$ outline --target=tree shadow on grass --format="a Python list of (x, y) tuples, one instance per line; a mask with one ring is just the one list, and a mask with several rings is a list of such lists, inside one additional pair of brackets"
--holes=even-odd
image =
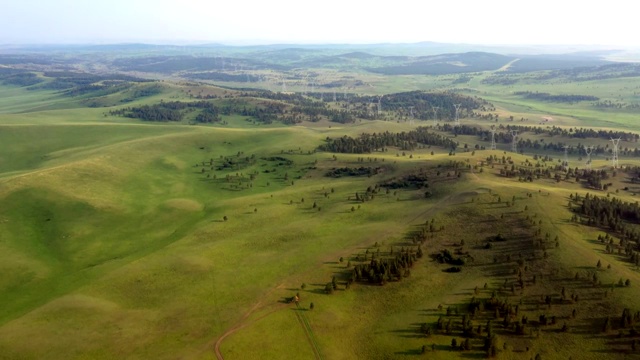
[(304, 290), (307, 292), (315, 294), (328, 295), (324, 289), (324, 285), (322, 289), (316, 289)]
[(603, 338), (608, 336), (601, 332), (605, 322), (606, 317), (598, 317), (596, 318), (591, 318), (583, 319), (580, 324), (572, 325), (571, 328), (571, 332), (577, 334), (586, 335), (590, 335), (594, 338)]
[(388, 332), (399, 337), (406, 338), (422, 339), (426, 339), (425, 335), (418, 332), (419, 328), (420, 327), (411, 327), (413, 328), (406, 329), (402, 329), (392, 330)]
[(395, 355), (412, 356), (422, 355), (422, 350), (418, 348), (419, 349), (410, 349), (403, 351), (399, 351), (394, 353)]
[(426, 350), (423, 354), (421, 348), (412, 349), (408, 349), (403, 351), (398, 351), (394, 353), (395, 355), (408, 356), (415, 356), (420, 355), (426, 358), (429, 358), (429, 353), (433, 353), (436, 351), (441, 351), (453, 354), (450, 356), (452, 357), (456, 356), (452, 353), (455, 353), (461, 353), (456, 355), (464, 354), (464, 353), (452, 350), (450, 346), (444, 345), (437, 345), (433, 346), (428, 344), (424, 344), (426, 345)]
[(483, 352), (462, 352), (459, 356), (463, 358), (478, 359), (486, 359), (487, 357), (486, 352), (482, 351)]

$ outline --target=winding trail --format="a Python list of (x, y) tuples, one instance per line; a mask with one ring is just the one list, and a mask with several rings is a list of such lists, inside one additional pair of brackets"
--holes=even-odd
[[(274, 303), (266, 305), (262, 305), (262, 300), (256, 303), (249, 311), (245, 313), (237, 324), (230, 328), (222, 335), (217, 339), (214, 345), (214, 350), (218, 360), (225, 360), (220, 350), (221, 345), (223, 340), (237, 331), (255, 322), (260, 320), (273, 313), (286, 307), (289, 304), (281, 303)], [(256, 311), (270, 306), (274, 308), (257, 318), (251, 321), (247, 321), (250, 315)], [(284, 287), (284, 283), (283, 283), (266, 292), (265, 297), (275, 291)], [(206, 347), (209, 348), (210, 344)]]
[[(223, 340), (237, 331), (266, 317), (284, 308), (288, 304), (277, 304), (272, 310), (251, 321), (245, 321), (254, 311), (259, 309), (261, 307), (255, 307), (244, 315), (240, 323), (229, 329), (221, 336), (217, 340), (214, 345), (214, 349), (217, 359), (224, 360), (224, 358), (220, 350), (220, 347)], [(259, 303), (256, 305), (260, 305)]]

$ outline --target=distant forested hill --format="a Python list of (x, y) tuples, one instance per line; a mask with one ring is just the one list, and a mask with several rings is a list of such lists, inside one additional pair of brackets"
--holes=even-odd
[(460, 54), (447, 54), (432, 56), (415, 58), (412, 62), (402, 65), (373, 68), (367, 68), (368, 71), (389, 75), (432, 75), (497, 70), (516, 58), (498, 54), (479, 52), (469, 52)]

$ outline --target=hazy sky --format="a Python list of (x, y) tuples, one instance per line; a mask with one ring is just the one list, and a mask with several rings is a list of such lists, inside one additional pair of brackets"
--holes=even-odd
[(0, 43), (103, 43), (126, 42), (175, 43), (194, 42), (253, 43), (363, 43), (428, 41), (491, 44), (593, 44), (640, 46), (640, 39), (636, 25), (636, 5), (630, 0), (613, 0), (593, 2), (568, 0), (534, 0), (524, 1), (510, 0), (431, 0), (413, 1), (395, 0), (382, 2), (345, 0), (298, 1), (288, 0), (179, 0), (0, 0)]

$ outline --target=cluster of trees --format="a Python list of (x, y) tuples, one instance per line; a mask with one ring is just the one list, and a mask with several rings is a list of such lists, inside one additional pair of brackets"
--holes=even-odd
[(121, 91), (130, 87), (132, 83), (125, 81), (106, 81), (100, 82), (99, 78), (95, 77), (91, 77), (79, 79), (74, 79), (70, 80), (65, 78), (57, 78), (47, 82), (46, 78), (42, 78), (33, 73), (19, 73), (11, 76), (0, 77), (4, 84), (20, 86), (24, 87), (31, 86), (30, 90), (39, 89), (60, 90), (63, 95), (70, 96), (80, 96), (84, 95), (99, 96), (103, 96)]
[(547, 178), (547, 179), (552, 177), (552, 173), (549, 168), (545, 168), (537, 167), (538, 168), (517, 167), (513, 165), (509, 168), (501, 168), (499, 173), (503, 176), (511, 178), (518, 176), (522, 180), (531, 182), (536, 179), (543, 178)]
[[(126, 98), (121, 101), (124, 103), (134, 101), (134, 100), (159, 94), (162, 92), (162, 86), (158, 84), (154, 84), (138, 88), (130, 92)], [(111, 82), (104, 81), (103, 84), (110, 84)]]
[[(45, 77), (53, 78), (53, 81), (43, 83), (40, 88), (52, 90), (67, 90), (64, 94), (71, 96), (79, 95), (116, 86), (116, 84), (126, 82), (133, 83), (149, 82), (153, 80), (148, 80), (131, 76), (118, 74), (100, 75), (79, 72), (63, 71), (51, 71), (43, 73)], [(97, 87), (89, 87), (94, 84)], [(79, 88), (71, 92), (74, 88)]]
[[(560, 142), (555, 143), (551, 142), (545, 142), (540, 140), (522, 139), (517, 142), (518, 149), (549, 150), (559, 152), (564, 152), (564, 146), (568, 144)], [(568, 154), (575, 155), (584, 156), (586, 146), (583, 144), (579, 144), (575, 146), (569, 144), (567, 150)], [(604, 146), (600, 145), (592, 146), (592, 155), (604, 155), (613, 153), (608, 144)], [(636, 157), (640, 156), (640, 148), (633, 148), (633, 149), (625, 147), (626, 148), (619, 148), (619, 155)]]
[[(636, 266), (640, 266), (640, 254), (637, 250), (637, 243), (627, 239), (634, 236), (631, 229), (627, 227), (620, 240), (617, 245), (613, 237), (608, 234), (602, 235), (598, 235), (598, 241), (605, 245), (605, 253), (612, 254), (625, 255), (628, 261)], [(626, 282), (619, 281), (617, 286), (630, 286), (630, 281), (628, 278)], [(598, 269), (602, 266), (600, 261), (598, 261), (597, 265)]]
[(247, 92), (243, 92), (238, 96), (243, 97), (251, 97), (281, 101), (283, 101), (295, 105), (303, 105), (314, 101), (298, 93), (293, 93), (275, 92), (264, 90), (256, 90), (258, 91)]
[(238, 75), (239, 74), (230, 74), (223, 72), (219, 72), (214, 71), (210, 72), (202, 72), (190, 73), (185, 76), (190, 79), (207, 80), (217, 81), (232, 82), (256, 82), (260, 81), (260, 77), (250, 74), (250, 73)]
[[(240, 95), (242, 97), (253, 97), (274, 100), (288, 103), (294, 106), (287, 111), (284, 104), (275, 102), (263, 104), (262, 110), (266, 113), (271, 113), (271, 121), (277, 118), (287, 124), (293, 124), (298, 123), (305, 119), (315, 122), (320, 120), (322, 116), (333, 122), (342, 123), (350, 123), (355, 121), (356, 111), (349, 111), (342, 109), (333, 109), (329, 107), (327, 103), (308, 98), (300, 94), (263, 91), (258, 91), (254, 92), (245, 92)], [(254, 116), (252, 113), (247, 115)]]
[[(232, 112), (255, 117), (262, 122), (269, 122), (277, 119), (287, 124), (295, 124), (303, 120), (316, 121), (325, 118), (333, 122), (342, 123), (352, 123), (357, 118), (373, 120), (378, 118), (377, 106), (379, 101), (384, 111), (394, 111), (398, 117), (408, 117), (410, 113), (409, 108), (413, 108), (412, 113), (415, 118), (425, 120), (434, 118), (432, 107), (438, 107), (438, 119), (453, 119), (455, 112), (454, 104), (461, 104), (461, 116), (470, 116), (477, 117), (482, 115), (474, 112), (474, 108), (483, 111), (494, 106), (482, 99), (447, 92), (439, 93), (431, 93), (419, 91), (384, 95), (383, 97), (350, 94), (350, 97), (342, 96), (337, 100), (343, 105), (339, 110), (328, 105), (334, 100), (332, 95), (325, 93), (309, 93), (305, 96), (301, 94), (276, 92), (258, 90), (241, 92), (237, 97), (249, 97), (259, 99), (268, 99), (278, 101), (273, 103), (278, 108), (270, 110), (267, 104), (257, 109), (262, 109), (260, 114), (254, 114), (236, 107)], [(294, 107), (285, 110), (283, 102)]]
[(569, 69), (565, 69), (552, 71), (547, 74), (541, 75), (537, 78), (543, 80), (565, 78), (571, 81), (584, 81), (601, 80), (615, 78), (632, 77), (636, 77), (640, 76), (640, 65), (635, 63), (617, 63), (613, 64), (610, 64), (598, 66), (589, 66), (573, 67)]
[(640, 224), (640, 204), (636, 203), (626, 202), (616, 198), (594, 196), (587, 193), (584, 197), (577, 195), (571, 195), (572, 203), (577, 203), (579, 206), (572, 206), (573, 211), (582, 216), (587, 218), (587, 225), (608, 228), (615, 232), (619, 233), (623, 239), (635, 242), (640, 241), (640, 233), (624, 222)]
[(418, 147), (420, 144), (438, 146), (453, 150), (459, 145), (449, 138), (429, 131), (424, 127), (420, 127), (415, 130), (408, 132), (394, 133), (386, 132), (369, 134), (365, 132), (356, 138), (345, 136), (333, 139), (327, 138), (326, 143), (320, 146), (319, 150), (324, 151), (344, 153), (370, 153), (376, 151), (386, 151), (386, 148), (392, 146), (401, 148), (403, 150), (412, 150)]
[(564, 168), (559, 164), (554, 167), (543, 167), (538, 164), (533, 168), (525, 166), (516, 167), (513, 163), (510, 168), (506, 167), (500, 169), (500, 175), (507, 177), (513, 177), (518, 176), (521, 180), (528, 181), (532, 181), (536, 179), (544, 178), (549, 179), (553, 177), (556, 181), (567, 180), (575, 178), (576, 183), (584, 182), (587, 187), (598, 190), (606, 190), (613, 184), (602, 182), (609, 178), (609, 174), (604, 170), (583, 170), (576, 168), (570, 168), (565, 172)]
[[(461, 111), (460, 116), (479, 116), (473, 111), (476, 109), (485, 110), (493, 105), (479, 98), (466, 96), (450, 92), (433, 92), (414, 91), (408, 92), (389, 94), (382, 96), (352, 95), (347, 98), (338, 99), (345, 104), (343, 109), (339, 111), (333, 110), (325, 106), (323, 114), (333, 121), (343, 123), (353, 121), (353, 117), (368, 119), (374, 119), (378, 118), (377, 109), (378, 102), (385, 112), (394, 112), (401, 117), (406, 117), (413, 113), (414, 118), (425, 120), (433, 118), (433, 107), (438, 107), (438, 119), (453, 119), (455, 114), (454, 104), (461, 104)], [(333, 101), (333, 97), (325, 93), (310, 93), (311, 97), (322, 100), (321, 104)], [(321, 111), (315, 104), (315, 112)], [(303, 101), (299, 99), (294, 100), (298, 103)], [(309, 106), (309, 103), (300, 105)], [(414, 110), (409, 111), (410, 107)]]
[(372, 176), (377, 174), (381, 171), (380, 167), (373, 168), (371, 167), (360, 167), (356, 168), (346, 167), (340, 168), (334, 168), (328, 171), (324, 176), (338, 178), (348, 176)]
[[(337, 80), (333, 81), (321, 84), (318, 86), (325, 88), (342, 88), (349, 85), (354, 87), (363, 86), (364, 82), (360, 80), (353, 80), (349, 81), (345, 80)], [(316, 96), (317, 92), (316, 94), (312, 94), (312, 96)]]
[(443, 264), (458, 265), (464, 265), (465, 263), (464, 259), (463, 259), (459, 257), (454, 257), (448, 249), (444, 249), (439, 253), (433, 255), (433, 256), (438, 262)]
[[(459, 321), (454, 321), (451, 316), (458, 316), (459, 312), (457, 308), (447, 308), (446, 317), (440, 315), (434, 328), (441, 333), (452, 335), (457, 332), (466, 340), (458, 341), (454, 338), (452, 342), (452, 347), (457, 348), (459, 344), (462, 350), (471, 350), (469, 339), (478, 338), (483, 338), (483, 349), (489, 357), (495, 357), (498, 351), (498, 347), (495, 327), (499, 327), (516, 335), (528, 335), (529, 320), (526, 315), (519, 316), (519, 305), (513, 305), (504, 300), (499, 300), (495, 291), (490, 298), (483, 300), (472, 297), (466, 308), (466, 313), (461, 316)], [(545, 315), (540, 315), (539, 325), (555, 324), (555, 316), (550, 322)], [(432, 331), (428, 324), (423, 324), (419, 331), (428, 336)], [(485, 325), (474, 325), (474, 319), (483, 318), (488, 318)]]
[[(240, 153), (235, 156), (225, 156), (220, 158), (220, 162), (217, 167), (217, 170), (233, 169), (237, 170), (252, 165), (256, 163), (256, 158), (254, 153), (250, 156), (246, 156), (242, 157), (243, 153)], [(211, 165), (213, 166), (213, 161), (211, 161)]]
[(203, 111), (196, 117), (196, 121), (209, 122), (219, 121), (219, 109), (210, 102), (205, 101), (189, 102), (182, 102), (178, 101), (166, 102), (163, 101), (153, 105), (145, 105), (137, 107), (129, 107), (110, 111), (109, 114), (113, 116), (123, 116), (131, 118), (137, 118), (146, 121), (181, 121), (186, 113), (199, 109)]
[(417, 189), (428, 188), (429, 186), (427, 174), (423, 172), (418, 173), (410, 174), (397, 178), (390, 179), (382, 183), (381, 186), (390, 189)]
[(183, 118), (183, 112), (164, 106), (164, 104), (156, 104), (154, 105), (145, 105), (138, 107), (127, 108), (123, 109), (109, 111), (110, 115), (118, 115), (133, 118), (137, 118), (146, 121), (181, 121)]
[(623, 108), (626, 104), (619, 102), (614, 102), (610, 100), (602, 100), (604, 101), (600, 101), (593, 103), (593, 106), (597, 108), (604, 108), (609, 109), (614, 108), (619, 109)]
[(640, 167), (636, 166), (632, 166), (634, 167), (630, 167), (626, 168), (626, 172), (629, 176), (629, 180), (633, 183), (640, 183)]
[[(584, 128), (571, 128), (567, 129), (554, 126), (545, 128), (532, 126), (504, 125), (500, 124), (495, 135), (495, 139), (497, 143), (509, 143), (513, 140), (510, 131), (515, 130), (521, 135), (526, 132), (534, 133), (536, 135), (544, 134), (550, 137), (559, 136), (571, 138), (586, 139), (590, 138), (610, 140), (612, 138), (620, 138), (624, 141), (633, 142), (638, 142), (640, 138), (639, 134), (629, 132)], [(481, 140), (488, 141), (491, 139), (491, 132), (474, 126), (463, 125), (459, 126), (454, 126), (450, 124), (438, 124), (438, 130), (446, 131), (454, 135), (472, 135), (479, 136)], [(516, 142), (519, 149), (549, 150), (553, 151), (564, 152), (565, 143), (559, 142), (555, 143), (546, 141), (539, 139), (534, 140), (521, 138)], [(576, 145), (570, 145), (568, 149), (569, 154), (585, 155), (586, 144), (580, 144)], [(607, 144), (592, 146), (594, 155), (606, 154), (611, 152), (608, 141)], [(626, 156), (640, 156), (640, 149), (636, 148), (632, 149), (624, 147), (620, 149), (620, 154)]]
[(130, 76), (117, 74), (103, 75), (98, 75), (80, 72), (64, 71), (52, 71), (44, 72), (43, 77), (39, 77), (36, 73), (13, 69), (3, 69), (0, 73), (0, 79), (4, 84), (24, 87), (33, 86), (29, 89), (39, 89), (60, 90), (63, 95), (70, 96), (80, 96), (89, 94), (93, 96), (102, 96), (124, 90), (131, 86), (131, 83), (138, 83), (152, 81)]
[(294, 164), (294, 161), (291, 160), (283, 157), (278, 156), (275, 156), (271, 157), (263, 157), (262, 160), (273, 162), (278, 162), (277, 166), (290, 166)]
[(195, 121), (201, 123), (212, 123), (217, 122), (221, 120), (217, 110), (210, 108), (206, 108), (196, 116)]
[[(624, 329), (631, 328), (630, 335), (632, 336), (636, 336), (640, 335), (640, 333), (635, 329), (635, 325), (640, 322), (640, 312), (632, 313), (630, 309), (625, 308), (619, 320), (618, 327), (620, 329)], [(607, 332), (611, 331), (613, 326), (613, 322), (611, 318), (607, 317), (604, 322), (602, 332)], [(634, 350), (637, 345), (634, 339)]]
[(91, 95), (92, 97), (103, 96), (119, 92), (131, 87), (131, 83), (121, 82), (117, 84), (113, 83), (107, 84), (93, 84), (76, 86), (62, 92), (64, 93), (62, 94), (73, 97), (76, 96)]
[(588, 187), (599, 190), (607, 190), (611, 183), (603, 183), (603, 181), (608, 179), (609, 177), (608, 173), (604, 170), (585, 170), (583, 171), (575, 171), (576, 183), (583, 179), (584, 179)]
[(522, 96), (528, 99), (532, 99), (536, 100), (554, 102), (573, 103), (583, 101), (597, 101), (600, 99), (598, 97), (586, 95), (562, 94), (557, 95), (541, 92), (520, 91), (513, 94), (517, 95)]
[(236, 114), (253, 118), (258, 122), (265, 124), (269, 124), (280, 119), (286, 111), (286, 105), (273, 102), (264, 102), (252, 107), (247, 107), (245, 104), (241, 109), (239, 103), (232, 102), (221, 106), (220, 112), (224, 115), (229, 115)]
[[(530, 132), (538, 135), (543, 134), (551, 137), (556, 136), (584, 139), (593, 138), (610, 140), (612, 138), (620, 138), (624, 141), (633, 142), (640, 140), (640, 135), (635, 133), (621, 131), (599, 130), (587, 128), (573, 128), (565, 129), (553, 126), (545, 128), (540, 127), (528, 126), (500, 125), (497, 130), (506, 130), (496, 132), (495, 137), (496, 143), (509, 143), (513, 140), (510, 131), (517, 130), (520, 135), (526, 132)], [(489, 141), (491, 138), (491, 132), (474, 126), (463, 125), (459, 126), (454, 126), (450, 124), (438, 124), (438, 130), (446, 131), (454, 135), (473, 135), (478, 136), (484, 141)], [(520, 138), (517, 143), (518, 149), (527, 149), (564, 152), (565, 143), (559, 142), (555, 143), (537, 139)], [(570, 145), (568, 149), (568, 154), (584, 155), (587, 144), (579, 144), (577, 145)], [(611, 149), (608, 142), (603, 145), (592, 145), (594, 155), (610, 153)], [(640, 148), (620, 148), (620, 154), (624, 156), (640, 156)]]
[(461, 75), (463, 76), (460, 76), (451, 82), (452, 85), (462, 84), (466, 84), (467, 83), (473, 79), (473, 77), (465, 75)]
[(22, 65), (26, 64), (45, 65), (59, 65), (65, 63), (65, 59), (60, 57), (54, 56), (49, 55), (51, 54), (42, 54), (38, 53), (30, 54), (10, 54), (0, 54), (0, 64), (7, 65)]
[(394, 258), (382, 259), (377, 259), (373, 258), (369, 264), (361, 264), (354, 266), (350, 281), (366, 282), (383, 285), (387, 282), (392, 281), (399, 281), (404, 277), (410, 276), (410, 269), (417, 260), (423, 256), (422, 248), (419, 245), (415, 251), (409, 248), (401, 250)]
[(492, 75), (488, 77), (487, 77), (481, 81), (482, 84), (493, 85), (502, 85), (507, 86), (516, 84), (520, 79), (520, 77), (518, 77), (511, 75)]
[(543, 134), (551, 137), (558, 136), (581, 139), (594, 138), (604, 139), (608, 141), (612, 138), (620, 138), (624, 141), (632, 142), (636, 142), (640, 139), (640, 135), (635, 133), (629, 132), (587, 128), (563, 128), (555, 126), (539, 127), (541, 126), (503, 125), (502, 124), (497, 127), (500, 130), (504, 129), (508, 131), (513, 130), (517, 130), (520, 134), (526, 132), (531, 132), (537, 135)]
[(44, 81), (44, 80), (38, 77), (35, 73), (29, 72), (23, 72), (21, 73), (20, 72), (6, 76), (1, 76), (2, 74), (0, 72), (0, 77), (5, 85), (12, 85), (16, 86), (25, 87), (35, 85), (40, 83)]
[(474, 110), (493, 106), (485, 100), (475, 97), (471, 97), (451, 92), (435, 92), (411, 91), (384, 95), (381, 99), (374, 96), (365, 96), (359, 97), (364, 101), (370, 103), (377, 103), (379, 99), (382, 106), (385, 111), (393, 111), (404, 110), (413, 107), (413, 114), (417, 119), (426, 120), (433, 119), (434, 114), (433, 107), (438, 107), (437, 114), (439, 119), (454, 119), (455, 115), (455, 109), (454, 104), (461, 104), (460, 109), (460, 117), (471, 116)]
[(332, 109), (328, 107), (328, 105), (322, 102), (313, 102), (313, 103), (295, 106), (290, 112), (303, 114), (309, 117), (309, 120), (314, 122), (320, 120), (322, 115), (330, 120), (330, 121), (340, 123), (351, 123), (355, 121), (355, 118), (352, 112), (345, 110)]

